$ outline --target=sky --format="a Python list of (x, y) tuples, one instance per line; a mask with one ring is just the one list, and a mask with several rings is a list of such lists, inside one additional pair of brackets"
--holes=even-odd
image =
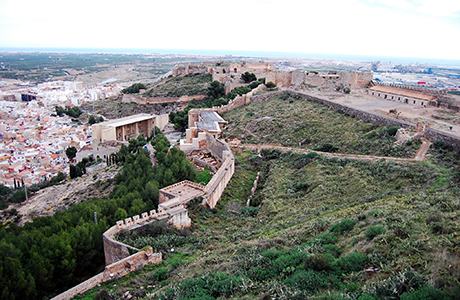
[(200, 49), (236, 51), (264, 51), (382, 56), (452, 59), (460, 60), (460, 0), (249, 0), (152, 0), (148, 1), (90, 0), (69, 1), (55, 0), (0, 0), (0, 47), (67, 48), (106, 48), (171, 49)]

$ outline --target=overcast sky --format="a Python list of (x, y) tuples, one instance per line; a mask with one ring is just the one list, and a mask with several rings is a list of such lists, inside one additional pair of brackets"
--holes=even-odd
[(368, 55), (432, 58), (460, 59), (460, 0), (255, 0), (234, 0), (230, 1), (208, 0), (153, 0), (149, 1), (83, 0), (73, 1), (51, 0), (0, 0), (0, 47), (106, 48), (191, 49), (230, 50), (237, 50)]

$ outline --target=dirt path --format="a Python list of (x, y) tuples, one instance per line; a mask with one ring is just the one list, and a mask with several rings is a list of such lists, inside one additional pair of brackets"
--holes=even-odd
[(302, 149), (289, 147), (285, 147), (277, 145), (265, 144), (240, 144), (233, 146), (236, 148), (242, 148), (252, 150), (259, 150), (259, 154), (262, 149), (278, 149), (282, 151), (290, 151), (300, 153), (309, 153), (313, 152), (330, 157), (341, 157), (359, 160), (373, 161), (377, 161), (382, 159), (386, 161), (403, 161), (407, 162), (412, 161), (421, 161), (425, 160), (425, 156), (431, 144), (431, 142), (425, 138), (423, 138), (423, 143), (421, 147), (414, 158), (402, 158), (379, 156), (365, 155), (347, 154), (333, 153), (317, 151), (306, 149)]
[(430, 147), (431, 143), (431, 141), (430, 141), (424, 137), (423, 136), (422, 141), (423, 142), (421, 148), (418, 150), (416, 155), (414, 159), (416, 161), (424, 161), (427, 152)]

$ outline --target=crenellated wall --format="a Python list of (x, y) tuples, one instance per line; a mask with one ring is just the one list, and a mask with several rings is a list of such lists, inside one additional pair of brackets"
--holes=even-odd
[(150, 263), (160, 263), (162, 260), (162, 253), (154, 253), (151, 247), (146, 250), (134, 254), (114, 263), (106, 266), (104, 271), (72, 288), (52, 298), (51, 300), (68, 300), (74, 298), (74, 297), (87, 291), (106, 281), (124, 276), (132, 272), (141, 268)]

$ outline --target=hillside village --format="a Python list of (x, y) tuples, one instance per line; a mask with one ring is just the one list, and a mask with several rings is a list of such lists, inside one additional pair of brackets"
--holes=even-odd
[[(184, 181), (159, 189), (159, 209), (140, 213), (120, 220), (104, 233), (105, 271), (54, 299), (69, 299), (107, 281), (118, 279), (150, 263), (162, 263), (164, 252), (153, 253), (151, 248), (143, 250), (116, 240), (118, 232), (126, 229), (134, 230), (163, 219), (177, 228), (192, 227), (196, 212), (193, 202), (195, 198), (200, 198), (202, 206), (214, 209), (222, 197), (229, 197), (225, 194), (227, 185), (232, 185), (232, 177), (235, 171), (235, 159), (240, 164), (247, 159), (233, 153), (240, 153), (246, 146), (240, 141), (255, 133), (250, 132), (229, 138), (226, 134), (228, 121), (221, 115), (278, 97), (294, 103), (301, 100), (320, 104), (376, 126), (392, 126), (420, 133), (415, 137), (403, 137), (402, 147), (416, 147), (422, 144), (420, 137), (424, 135), (433, 142), (439, 141), (455, 149), (460, 149), (460, 139), (456, 134), (460, 128), (448, 118), (435, 121), (429, 112), (449, 109), (454, 113), (459, 107), (457, 98), (444, 92), (422, 88), (390, 86), (373, 81), (373, 74), (369, 72), (331, 72), (325, 73), (275, 70), (272, 63), (220, 63), (176, 66), (172, 71), (173, 77), (184, 77), (193, 74), (211, 75), (211, 81), (221, 83), (226, 95), (236, 88), (251, 85), (241, 79), (244, 73), (253, 73), (257, 79), (265, 77), (265, 84), (260, 84), (247, 93), (239, 95), (220, 106), (188, 109), (188, 126), (178, 148), (190, 154), (198, 150), (199, 156), (189, 156), (196, 166), (214, 169), (212, 179), (205, 185), (188, 181)], [(106, 121), (94, 125), (78, 124), (70, 116), (58, 117), (53, 111), (55, 105), (71, 107), (95, 100), (99, 97), (119, 97), (120, 102), (141, 105), (160, 103), (165, 99), (148, 96), (148, 89), (143, 89), (137, 94), (119, 96), (120, 85), (108, 85), (90, 91), (71, 83), (60, 82), (41, 85), (37, 91), (14, 89), (3, 91), (1, 132), (3, 139), (0, 167), (2, 171), (2, 184), (13, 188), (16, 180), (22, 179), (27, 186), (50, 178), (61, 172), (68, 175), (70, 162), (65, 155), (65, 149), (72, 146), (94, 157), (104, 158), (101, 163), (109, 165), (109, 158), (116, 155), (112, 146), (127, 145), (140, 134), (149, 135), (155, 126), (163, 130), (167, 122), (166, 115), (147, 114)], [(387, 109), (384, 113), (366, 108), (357, 108), (360, 103), (390, 103), (388, 107), (398, 106), (399, 115)], [(186, 99), (167, 99), (180, 102), (179, 111), (186, 109), (185, 104), (201, 99), (196, 94)], [(247, 207), (258, 189), (259, 172), (255, 178), (251, 177), (251, 192)], [(385, 161), (385, 156), (374, 158), (343, 155), (342, 159)], [(210, 153), (218, 162), (218, 169), (205, 160), (203, 153)], [(287, 145), (275, 144), (268, 147), (263, 151), (273, 151)], [(252, 145), (259, 153), (254, 156), (262, 158), (262, 145)], [(294, 148), (308, 142), (304, 140), (287, 146)], [(327, 156), (329, 150), (324, 148), (315, 152)], [(155, 150), (149, 149), (151, 160), (155, 161)], [(398, 131), (398, 137), (406, 135), (405, 131)], [(239, 208), (234, 215), (239, 215), (244, 209)], [(254, 205), (260, 212), (265, 208)], [(260, 223), (268, 221), (261, 216)], [(308, 156), (311, 151), (307, 149), (304, 154)], [(189, 201), (193, 211), (188, 211)], [(139, 252), (132, 255), (132, 248)], [(272, 117), (261, 117), (270, 121)], [(263, 181), (268, 180), (265, 173)]]

